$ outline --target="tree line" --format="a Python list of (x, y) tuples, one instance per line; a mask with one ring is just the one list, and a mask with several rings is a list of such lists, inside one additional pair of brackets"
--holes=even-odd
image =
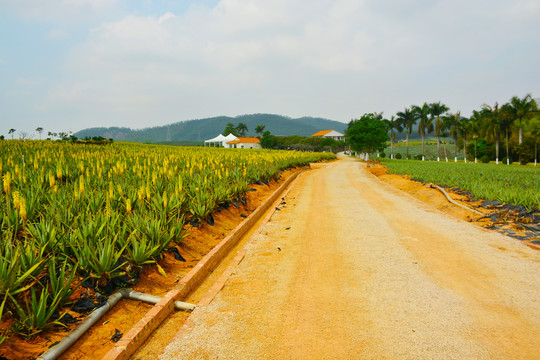
[(520, 163), (526, 163), (537, 159), (538, 147), (538, 138), (540, 134), (540, 113), (537, 102), (530, 93), (521, 98), (514, 95), (508, 102), (501, 105), (497, 102), (493, 105), (483, 104), (481, 109), (473, 111), (472, 115), (468, 118), (461, 115), (460, 111), (451, 112), (448, 106), (440, 102), (428, 103), (421, 105), (413, 105), (404, 109), (389, 119), (384, 119), (381, 112), (373, 115), (386, 123), (390, 136), (391, 155), (393, 158), (393, 144), (396, 139), (396, 133), (406, 132), (406, 157), (409, 158), (409, 139), (415, 126), (422, 140), (422, 152), (421, 157), (424, 161), (424, 144), (426, 135), (433, 134), (437, 142), (437, 160), (440, 161), (440, 139), (446, 137), (452, 137), (454, 141), (454, 155), (457, 159), (458, 143), (463, 146), (463, 156), (466, 161), (468, 155), (474, 153), (474, 159), (481, 158), (488, 161), (500, 162), (500, 144), (504, 139), (506, 154), (504, 159), (507, 164), (511, 163), (511, 158), (518, 159)]
[[(82, 139), (80, 139), (74, 135), (70, 132), (48, 132), (48, 136), (45, 140), (52, 140), (53, 137), (57, 139), (56, 141), (69, 141), (74, 143), (95, 144), (106, 144), (114, 142), (112, 138), (107, 139), (100, 136), (96, 136), (90, 137), (87, 136)], [(19, 133), (19, 140), (23, 141), (32, 139), (32, 137), (26, 132), (23, 131)], [(39, 134), (39, 139), (42, 140), (42, 134), (44, 130), (42, 127), (37, 127), (35, 131)], [(18, 131), (12, 127), (8, 132), (11, 136), (12, 140), (14, 140), (14, 133)], [(0, 140), (4, 140), (6, 138), (2, 135), (0, 135)]]
[[(258, 136), (261, 142), (261, 146), (266, 149), (282, 149), (306, 151), (319, 151), (336, 152), (344, 149), (345, 145), (345, 141), (338, 141), (331, 138), (318, 138), (294, 135), (286, 136), (276, 136), (271, 134), (270, 131), (265, 131), (265, 124), (260, 124), (255, 127), (255, 132)], [(242, 136), (243, 137), (248, 130), (246, 124), (242, 122), (236, 125), (230, 122), (226, 124), (223, 134), (225, 136), (232, 134), (238, 137)]]

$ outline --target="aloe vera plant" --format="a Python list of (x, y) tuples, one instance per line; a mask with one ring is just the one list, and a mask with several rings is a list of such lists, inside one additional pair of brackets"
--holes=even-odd
[(478, 198), (483, 199), (496, 200), (517, 205), (524, 205), (528, 210), (540, 209), (540, 169), (526, 166), (500, 166), (493, 164), (421, 162), (417, 161), (395, 160), (383, 160), (383, 164), (389, 167), (389, 172), (393, 173), (410, 175), (412, 179), (436, 183), (442, 186), (457, 187), (469, 191)]
[(11, 300), (13, 301), (16, 312), (14, 331), (28, 337), (34, 336), (45, 329), (53, 325), (58, 325), (63, 326), (65, 325), (58, 321), (59, 319), (51, 321), (51, 318), (60, 305), (62, 300), (60, 293), (53, 297), (52, 298), (46, 288), (42, 288), (39, 297), (36, 295), (36, 291), (34, 287), (30, 288), (30, 301), (25, 302), (21, 305), (14, 297), (10, 295)]
[(61, 265), (57, 263), (57, 260), (53, 258), (48, 264), (49, 284), (51, 293), (54, 298), (59, 296), (61, 305), (74, 293), (78, 286), (73, 285), (77, 273), (78, 265), (76, 264), (70, 266), (69, 262), (66, 258)]
[(0, 142), (0, 315), (9, 313), (18, 318), (17, 327), (26, 334), (32, 334), (50, 323), (50, 314), (44, 310), (44, 304), (62, 306), (82, 277), (92, 277), (101, 285), (124, 272), (123, 257), (135, 266), (157, 262), (168, 247), (180, 243), (187, 233), (184, 227), (187, 216), (191, 215), (203, 222), (219, 205), (242, 197), (249, 187), (249, 183), (278, 177), (281, 170), (315, 161), (334, 158), (333, 154), (307, 153), (280, 151), (229, 151), (225, 149), (206, 149), (135, 144), (85, 145), (30, 140), (23, 142)]
[(117, 264), (126, 246), (119, 249), (116, 247), (117, 239), (109, 237), (103, 238), (79, 237), (72, 248), (79, 265), (91, 278), (99, 280), (97, 284), (104, 285), (110, 280), (115, 277), (126, 274), (120, 269), (125, 263)]
[(32, 275), (42, 264), (43, 260), (33, 265), (29, 268), (25, 269), (19, 247), (15, 247), (14, 250), (9, 252), (9, 256), (0, 255), (0, 296), (14, 296), (29, 289), (32, 285), (29, 280), (34, 279)]
[(33, 224), (29, 224), (26, 229), (29, 235), (29, 239), (33, 241), (33, 247), (38, 250), (42, 256), (45, 254), (51, 254), (57, 252), (57, 244), (59, 240), (58, 232), (56, 227), (52, 226), (48, 221), (43, 221)]

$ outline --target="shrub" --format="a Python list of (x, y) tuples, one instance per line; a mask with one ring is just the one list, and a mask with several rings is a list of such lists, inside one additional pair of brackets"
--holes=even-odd
[(386, 156), (385, 152), (383, 151), (384, 152), (380, 152), (379, 157), (385, 158)]
[(512, 164), (512, 159), (510, 158), (504, 157), (502, 161), (503, 164), (507, 164), (507, 159), (509, 160), (508, 163)]
[(487, 155), (485, 155), (480, 158), (480, 159), (482, 163), (489, 163), (490, 161), (490, 157)]
[(402, 159), (402, 157), (401, 153), (397, 153), (396, 155), (395, 153), (395, 159)]
[(414, 159), (418, 160), (422, 160), (422, 156), (423, 155), (419, 154), (415, 156)]

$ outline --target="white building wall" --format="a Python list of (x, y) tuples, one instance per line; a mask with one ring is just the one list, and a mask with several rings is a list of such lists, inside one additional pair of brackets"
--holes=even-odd
[(262, 146), (259, 144), (261, 143), (240, 143), (238, 144), (234, 144), (236, 148), (253, 149), (262, 149)]

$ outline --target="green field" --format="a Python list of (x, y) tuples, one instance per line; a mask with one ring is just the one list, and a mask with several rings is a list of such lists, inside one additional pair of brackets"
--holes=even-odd
[[(113, 143), (102, 144), (41, 141), (24, 141), (9, 140), (0, 142), (0, 300), (0, 343), (13, 332), (30, 337), (54, 325), (63, 326), (60, 321), (75, 289), (84, 281), (99, 292), (115, 284), (112, 278), (136, 279), (144, 267), (151, 266), (166, 275), (159, 263), (164, 251), (171, 249), (181, 242), (192, 224), (213, 224), (212, 214), (218, 209), (242, 201), (251, 184), (279, 178), (285, 169), (335, 157), (333, 153), (182, 147)], [(56, 310), (60, 311), (60, 318), (53, 318)]]
[[(444, 160), (445, 156), (452, 160), (454, 159), (455, 150), (453, 140), (446, 140), (443, 142), (441, 138), (440, 151), (440, 158)], [(424, 154), (426, 160), (437, 160), (437, 145), (435, 140), (426, 140), (424, 146)], [(416, 140), (412, 141), (409, 141), (409, 155), (413, 158), (418, 155), (422, 155), (422, 145), (420, 140)], [(406, 142), (399, 142), (393, 144), (393, 152), (395, 157), (399, 152), (404, 160), (405, 159), (407, 150), (406, 149)], [(387, 158), (390, 158), (391, 150), (390, 144), (389, 142), (384, 150)], [(458, 160), (463, 160), (463, 150), (460, 146), (457, 153)], [(467, 157), (471, 157), (470, 153)]]
[(476, 197), (480, 199), (497, 200), (501, 202), (524, 206), (529, 210), (540, 209), (540, 167), (513, 165), (509, 166), (490, 164), (456, 162), (442, 162), (406, 160), (399, 160), (379, 159), (388, 169), (389, 173), (410, 175), (411, 179), (435, 183), (447, 187), (457, 187), (470, 192)]

